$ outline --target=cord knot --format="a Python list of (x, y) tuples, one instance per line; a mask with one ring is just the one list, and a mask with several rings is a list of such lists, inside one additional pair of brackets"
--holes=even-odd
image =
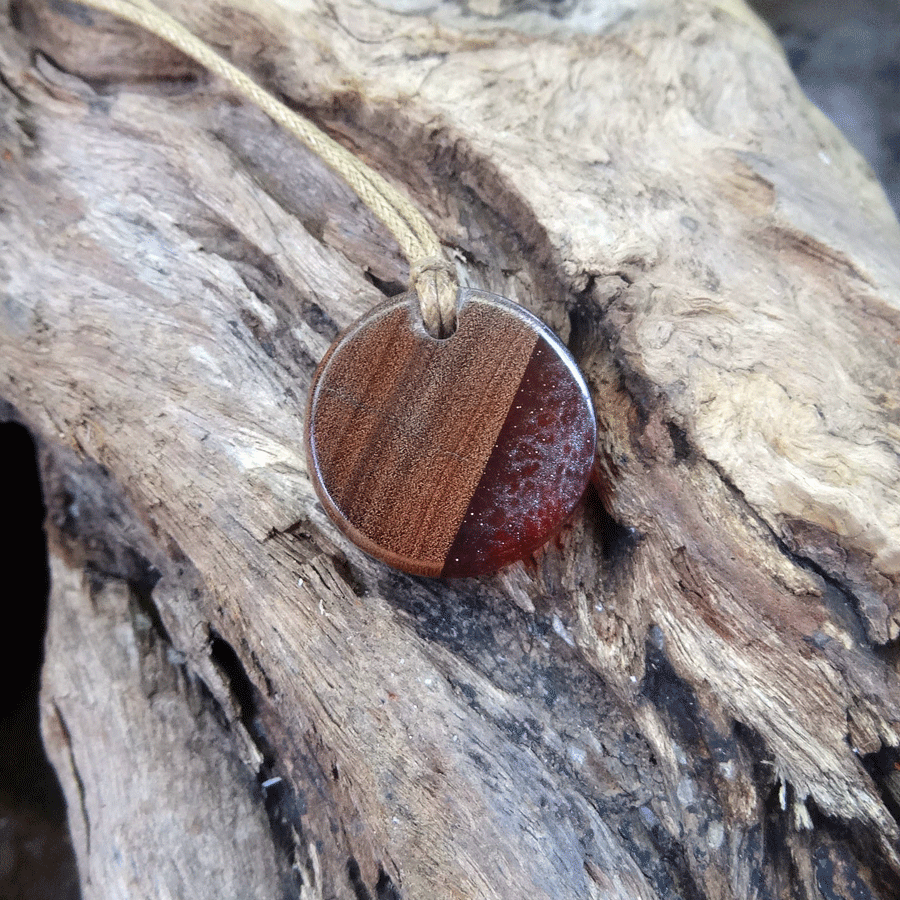
[(455, 267), (442, 256), (429, 256), (413, 261), (410, 267), (410, 283), (418, 298), (424, 327), (435, 338), (446, 338), (453, 334), (456, 329), (458, 284)]

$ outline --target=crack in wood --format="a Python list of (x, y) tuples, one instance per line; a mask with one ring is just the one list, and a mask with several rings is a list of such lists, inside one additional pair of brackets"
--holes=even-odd
[(58, 724), (65, 743), (70, 767), (78, 791), (80, 812), (85, 830), (86, 854), (89, 855), (91, 851), (91, 825), (86, 796), (86, 787), (82, 778), (75, 758), (72, 737), (64, 717), (58, 705), (54, 702), (52, 706), (55, 718)]
[(854, 630), (857, 636), (864, 639), (867, 646), (873, 647), (877, 644), (868, 639), (869, 629), (867, 620), (861, 609), (861, 601), (852, 590), (814, 560), (796, 549), (790, 547), (786, 540), (776, 532), (774, 528), (754, 507), (746, 498), (741, 490), (717, 463), (704, 457), (704, 460), (717, 474), (722, 483), (738, 501), (751, 519), (757, 525), (769, 536), (773, 543), (784, 556), (794, 561), (800, 568), (813, 572), (835, 591), (843, 601), (856, 626)]

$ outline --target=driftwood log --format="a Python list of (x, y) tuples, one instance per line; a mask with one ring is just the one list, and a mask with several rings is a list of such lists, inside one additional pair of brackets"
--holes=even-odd
[(900, 890), (900, 689), (900, 230), (878, 185), (843, 137), (805, 100), (773, 38), (739, 0), (574, 0), (570, 3), (246, 0), (166, 2), (167, 9), (410, 194), (439, 231), (467, 284), (507, 295), (539, 315), (565, 339), (587, 375), (602, 431), (594, 486), (561, 536), (535, 557), (486, 579), (448, 582), (403, 576), (359, 553), (326, 519), (311, 490), (302, 449), (304, 400), (315, 366), (337, 333), (380, 299), (404, 289), (408, 273), (393, 241), (331, 171), (213, 79), (149, 35), (71, 3), (16, 0), (0, 25), (1, 413), (30, 427), (41, 445), (53, 582), (42, 695), (44, 737), (67, 796), (84, 898), (628, 898), (895, 898)]

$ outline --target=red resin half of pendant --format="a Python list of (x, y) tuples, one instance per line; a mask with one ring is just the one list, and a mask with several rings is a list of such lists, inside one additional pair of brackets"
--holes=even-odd
[(414, 296), (407, 295), (379, 306), (352, 326), (330, 349), (315, 375), (306, 422), (306, 441), (312, 479), (323, 506), (346, 535), (365, 551), (400, 570), (429, 576), (462, 577), (490, 573), (535, 551), (556, 531), (580, 499), (589, 478), (595, 453), (596, 423), (586, 385), (566, 349), (546, 326), (524, 309), (496, 295), (466, 289), (461, 292), (457, 331), (447, 340), (432, 339), (421, 326)]

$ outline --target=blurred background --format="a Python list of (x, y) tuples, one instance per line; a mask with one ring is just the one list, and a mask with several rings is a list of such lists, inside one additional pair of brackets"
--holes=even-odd
[[(78, 896), (77, 875), (66, 826), (65, 805), (53, 772), (43, 754), (39, 737), (37, 695), (46, 613), (47, 575), (42, 525), (43, 511), (33, 442), (26, 431), (15, 424), (1, 424), (0, 443), (8, 484), (7, 501), (0, 505), (0, 569), (5, 575), (5, 625), (0, 630), (0, 662), (3, 690), (0, 694), (0, 900), (75, 900)], [(900, 210), (900, 0), (751, 0), (751, 6), (769, 23), (782, 42), (790, 64), (810, 98), (843, 130), (879, 177), (896, 211)]]
[(750, 5), (770, 26), (780, 39), (792, 69), (809, 97), (839, 127), (866, 159), (883, 185), (895, 211), (900, 211), (900, 0), (750, 0)]

